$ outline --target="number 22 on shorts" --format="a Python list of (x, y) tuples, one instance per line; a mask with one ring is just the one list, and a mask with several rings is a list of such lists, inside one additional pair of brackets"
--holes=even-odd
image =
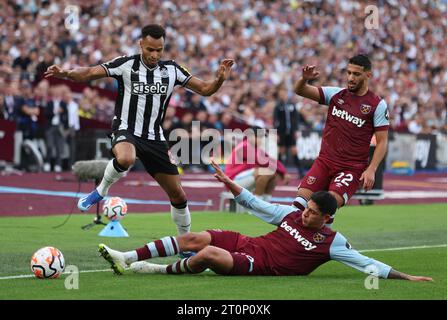
[(339, 183), (341, 183), (346, 186), (349, 186), (349, 184), (352, 180), (353, 182), (353, 175), (349, 173), (347, 174), (343, 173), (345, 172), (340, 172), (336, 178), (335, 177), (334, 182)]

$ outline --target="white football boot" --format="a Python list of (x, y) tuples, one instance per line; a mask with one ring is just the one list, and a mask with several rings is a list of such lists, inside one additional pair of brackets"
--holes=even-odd
[(119, 251), (111, 249), (104, 244), (99, 244), (99, 250), (98, 250), (103, 258), (109, 262), (114, 273), (118, 275), (122, 275), (127, 267), (123, 253)]

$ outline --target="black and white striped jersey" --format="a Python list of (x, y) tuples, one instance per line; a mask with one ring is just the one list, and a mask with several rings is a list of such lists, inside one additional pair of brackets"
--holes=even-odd
[(141, 55), (136, 55), (132, 56), (122, 56), (100, 65), (104, 68), (109, 76), (118, 80), (118, 95), (115, 107), (115, 114), (112, 126), (112, 130), (126, 130), (139, 137), (146, 138), (150, 140), (165, 140), (162, 127), (163, 119), (175, 86), (185, 86), (191, 77), (190, 73), (183, 67), (179, 65), (173, 60), (159, 61), (156, 67), (150, 68), (145, 65)]

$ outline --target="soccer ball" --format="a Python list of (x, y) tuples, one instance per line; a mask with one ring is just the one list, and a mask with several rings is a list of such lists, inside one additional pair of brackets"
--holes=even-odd
[(119, 197), (112, 197), (108, 199), (104, 202), (103, 209), (103, 213), (109, 220), (114, 221), (118, 221), (120, 220), (126, 215), (127, 211), (127, 205), (124, 200)]
[(57, 278), (64, 272), (65, 268), (65, 261), (61, 251), (54, 247), (43, 247), (34, 253), (32, 257), (30, 262), (31, 270), (37, 278), (45, 279), (50, 278), (52, 279)]

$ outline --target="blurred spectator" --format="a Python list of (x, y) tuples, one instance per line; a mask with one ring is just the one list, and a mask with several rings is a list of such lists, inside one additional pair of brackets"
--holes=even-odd
[(297, 134), (299, 130), (299, 126), (305, 122), (303, 117), (289, 97), (288, 91), (285, 89), (280, 89), (277, 99), (277, 103), (274, 110), (274, 126), (277, 130), (279, 141), (278, 143), (279, 147), (279, 156), (282, 162), (287, 163), (287, 159), (291, 158), (296, 167), (299, 178), (305, 176), (304, 171), (297, 154), (298, 151), (296, 146)]
[(63, 88), (59, 86), (51, 87), (50, 94), (51, 92), (51, 98), (48, 102), (45, 108), (45, 116), (47, 121), (47, 125), (45, 133), (47, 150), (44, 169), (47, 172), (51, 170), (51, 163), (54, 162), (54, 172), (62, 172), (62, 157), (66, 140), (66, 130), (68, 127), (68, 114), (67, 103), (62, 98)]
[[(2, 1), (0, 13), (0, 71), (3, 117), (14, 119), (14, 97), (20, 93), (18, 81), (39, 79), (48, 67), (55, 63), (68, 67), (97, 64), (117, 56), (138, 54), (140, 49), (134, 40), (139, 37), (140, 28), (148, 21), (167, 25), (166, 59), (174, 59), (200, 77), (207, 78), (209, 70), (215, 70), (222, 56), (234, 58), (236, 62), (232, 76), (214, 96), (204, 99), (186, 90), (180, 91), (172, 96), (169, 106), (184, 107), (191, 112), (206, 111), (209, 116), (208, 121), (221, 130), (229, 128), (240, 120), (250, 124), (273, 127), (273, 116), (280, 83), (288, 91), (300, 75), (301, 66), (305, 64), (317, 64), (321, 73), (317, 84), (339, 84), (345, 81), (344, 69), (347, 57), (359, 52), (368, 54), (373, 62), (373, 73), (371, 88), (386, 100), (390, 109), (391, 129), (401, 132), (445, 132), (447, 119), (447, 56), (443, 53), (447, 45), (447, 5), (445, 1), (379, 1), (380, 24), (378, 29), (365, 29), (364, 23), (366, 3), (346, 0), (314, 1), (258, 1), (254, 0), (198, 1), (189, 0), (145, 1), (125, 0), (100, 2), (75, 0), (56, 1)], [(91, 89), (85, 89), (79, 102), (79, 116), (109, 122), (113, 116), (114, 103)], [(305, 101), (293, 102), (312, 130), (322, 130), (325, 119), (325, 109)], [(78, 28), (67, 29), (62, 26), (67, 16), (64, 10), (68, 4), (79, 6)], [(48, 81), (36, 91), (36, 104), (46, 106)], [(91, 82), (97, 87), (117, 91), (116, 81), (111, 78)], [(216, 114), (220, 114), (221, 120), (214, 119)]]
[(6, 83), (5, 93), (3, 98), (4, 112), (5, 119), (15, 121), (17, 117), (17, 112), (15, 107), (16, 103), (16, 100), (19, 98), (18, 93), (19, 93), (18, 88), (18, 82), (14, 82), (7, 85)]
[(15, 59), (14, 59), (12, 67), (15, 68), (19, 68), (22, 72), (27, 71), (29, 63), (30, 64), (31, 63), (30, 52), (26, 46), (24, 44), (20, 49), (20, 55)]
[(68, 120), (68, 130), (66, 142), (68, 143), (69, 151), (69, 161), (68, 168), (75, 162), (76, 156), (76, 135), (80, 128), (79, 109), (79, 105), (73, 98), (72, 92), (67, 86), (63, 87), (62, 100), (67, 106)]
[(5, 103), (3, 94), (0, 93), (0, 119), (2, 119), (2, 120), (7, 118), (7, 112), (5, 107)]
[(22, 81), (21, 86), (21, 95), (16, 98), (15, 102), (17, 130), (22, 131), (23, 135), (23, 140), (28, 139), (32, 140), (36, 138), (36, 134), (38, 129), (38, 116), (40, 111), (34, 99), (32, 85), (26, 81)]
[(44, 51), (42, 54), (40, 61), (36, 66), (36, 71), (35, 69), (36, 74), (36, 78), (40, 78), (47, 69), (53, 64), (54, 64), (54, 58), (50, 51)]
[(186, 101), (184, 107), (188, 109), (188, 111), (194, 113), (194, 114), (200, 111), (207, 111), (207, 109), (204, 103), (203, 102), (203, 97), (197, 94), (192, 94), (189, 99), (190, 100)]

